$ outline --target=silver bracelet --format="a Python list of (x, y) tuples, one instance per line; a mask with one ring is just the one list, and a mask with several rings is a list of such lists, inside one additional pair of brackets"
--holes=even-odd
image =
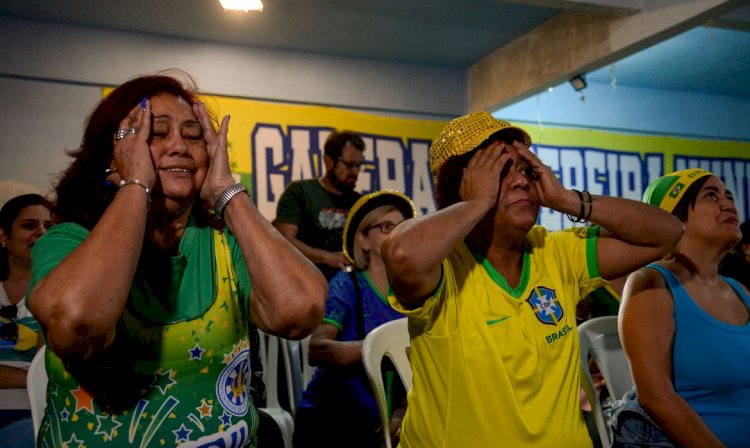
[(119, 185), (119, 190), (126, 186), (131, 185), (137, 185), (144, 189), (146, 193), (147, 197), (147, 210), (150, 210), (151, 200), (150, 194), (152, 189), (137, 179), (133, 178), (135, 179), (120, 180)]
[(148, 196), (150, 197), (151, 190), (152, 189), (137, 179), (129, 179), (125, 180), (120, 180), (119, 185), (120, 189), (128, 185), (137, 185), (143, 188)]
[(238, 182), (226, 188), (220, 195), (216, 201), (213, 207), (215, 215), (220, 218), (223, 218), (224, 211), (227, 205), (232, 198), (236, 195), (240, 193), (247, 192), (247, 188), (243, 184)]

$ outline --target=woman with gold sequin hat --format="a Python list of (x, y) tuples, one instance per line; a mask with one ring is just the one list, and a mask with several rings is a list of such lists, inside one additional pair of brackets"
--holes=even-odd
[[(579, 395), (581, 374), (575, 308), (578, 301), (609, 278), (618, 277), (666, 254), (683, 232), (679, 221), (662, 210), (631, 200), (597, 195), (565, 188), (550, 169), (532, 152), (530, 133), (484, 112), (475, 112), (450, 121), (430, 147), (430, 165), (435, 181), (439, 211), (406, 222), (387, 236), (382, 249), (393, 293), (388, 297), (393, 307), (409, 317), (414, 385), (401, 433), (401, 447), (452, 446), (574, 447), (593, 446), (580, 413)], [(536, 225), (541, 205), (565, 214), (575, 223), (592, 222), (595, 226), (552, 232)]]

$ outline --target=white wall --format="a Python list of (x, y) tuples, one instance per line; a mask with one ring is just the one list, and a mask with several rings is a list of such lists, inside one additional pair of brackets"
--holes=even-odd
[(541, 123), (548, 126), (574, 127), (662, 135), (670, 135), (715, 140), (750, 141), (750, 127), (746, 124), (750, 112), (750, 102), (746, 98), (638, 88), (621, 86), (614, 89), (609, 85), (590, 83), (584, 91), (585, 101), (581, 102), (577, 93), (566, 83), (554, 88), (553, 92), (543, 92), (535, 96), (494, 112), (495, 116), (514, 122)]
[(463, 70), (449, 69), (287, 52), (117, 32), (113, 31), (0, 18), (0, 180), (0, 196), (3, 182), (24, 182), (48, 192), (52, 174), (64, 169), (68, 162), (63, 149), (76, 147), (80, 141), (84, 120), (100, 97), (100, 87), (116, 84), (140, 74), (177, 66), (192, 75), (202, 91), (212, 94), (260, 99), (329, 105), (390, 114), (405, 114), (419, 117), (445, 119), (463, 114), (466, 109), (466, 76)]

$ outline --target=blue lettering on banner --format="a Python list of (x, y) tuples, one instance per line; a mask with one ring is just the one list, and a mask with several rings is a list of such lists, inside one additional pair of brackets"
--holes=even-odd
[[(301, 127), (289, 126), (286, 135), (279, 124), (257, 123), (251, 135), (251, 157), (253, 169), (253, 197), (261, 213), (271, 221), (275, 216), (277, 202), (286, 187), (291, 181), (319, 177), (324, 171), (323, 150), (325, 140), (334, 129), (327, 127)], [(412, 198), (419, 212), (424, 214), (435, 210), (432, 176), (429, 171), (428, 152), (431, 141), (411, 138), (405, 141), (398, 137), (359, 133), (365, 143), (364, 164), (357, 181), (356, 191), (366, 193), (388, 188), (401, 191)]]
[[(660, 152), (621, 151), (587, 147), (571, 147), (534, 144), (532, 149), (544, 163), (548, 165), (566, 187), (589, 191), (593, 194), (628, 198), (640, 201), (647, 185), (664, 174), (664, 155)], [(323, 149), (325, 140), (334, 128), (288, 126), (286, 134), (279, 124), (257, 123), (251, 135), (253, 178), (252, 195), (261, 213), (270, 220), (275, 218), (277, 201), (290, 181), (318, 177), (324, 172)], [(430, 140), (404, 139), (400, 137), (360, 133), (366, 145), (364, 169), (359, 174), (356, 190), (365, 193), (387, 188), (399, 190), (410, 196), (421, 215), (435, 210), (433, 181), (429, 168), (428, 156)], [(675, 155), (674, 163), (675, 170), (686, 168), (699, 167), (709, 170), (720, 176), (734, 194), (741, 220), (747, 219), (750, 208), (749, 196), (750, 159), (694, 157)], [(559, 230), (573, 225), (563, 214), (543, 207), (537, 222), (550, 230)]]
[[(641, 201), (643, 192), (648, 184), (663, 174), (663, 153), (646, 153), (642, 158), (640, 153), (581, 147), (566, 147), (542, 145), (534, 145), (534, 150), (542, 162), (549, 166), (564, 186), (580, 190), (588, 190), (591, 194), (623, 197)], [(542, 208), (540, 212), (539, 223), (550, 230), (559, 230), (573, 225), (564, 215), (549, 208)]]
[(675, 155), (674, 160), (674, 164), (675, 170), (679, 170), (691, 168), (701, 168), (709, 171), (721, 178), (727, 187), (733, 194), (736, 207), (741, 220), (743, 221), (749, 218), (748, 215), (750, 204), (750, 197), (749, 193), (750, 183), (750, 159), (697, 157), (680, 155)]

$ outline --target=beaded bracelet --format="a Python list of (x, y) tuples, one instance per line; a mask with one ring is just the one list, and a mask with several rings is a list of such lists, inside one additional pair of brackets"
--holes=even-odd
[[(571, 222), (576, 223), (580, 223), (588, 221), (592, 213), (593, 207), (593, 200), (591, 194), (585, 190), (582, 192), (573, 188), (572, 191), (576, 192), (579, 198), (580, 202), (580, 211), (578, 216), (576, 217), (567, 213), (566, 216)], [(585, 207), (588, 203), (589, 207), (588, 214), (586, 214)], [(583, 193), (586, 193), (588, 200), (584, 200)]]
[(586, 216), (585, 221), (587, 222), (589, 221), (592, 214), (593, 208), (593, 202), (592, 195), (586, 190), (584, 190), (588, 198), (587, 204), (589, 205), (589, 210), (587, 215)]

